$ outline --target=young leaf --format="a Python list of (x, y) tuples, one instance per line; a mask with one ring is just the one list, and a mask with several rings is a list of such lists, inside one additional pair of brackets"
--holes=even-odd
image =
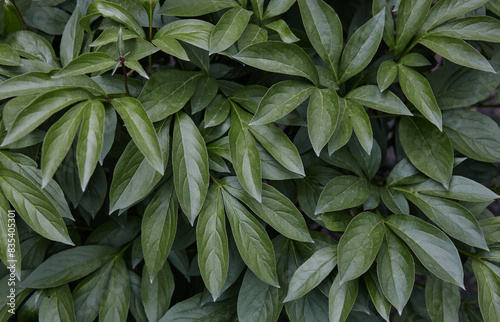
[(298, 2), (303, 23), (309, 39), (315, 50), (333, 73), (335, 80), (339, 80), (339, 62), (343, 45), (343, 36), (342, 25), (338, 16), (332, 7), (321, 0), (299, 0)]
[(167, 311), (175, 288), (174, 277), (168, 263), (166, 263), (160, 271), (159, 271), (154, 280), (149, 279), (151, 275), (147, 274), (147, 270), (143, 268), (143, 274), (141, 284), (141, 297), (145, 313), (150, 321), (158, 321)]
[(377, 83), (381, 93), (384, 91), (393, 83), (397, 76), (398, 70), (397, 65), (394, 61), (390, 60), (386, 61), (384, 61), (379, 67), (377, 74)]
[(423, 265), (426, 268), (432, 273), (443, 280), (459, 286), (463, 288), (463, 269), (461, 261), (456, 248), (450, 239), (441, 231), (435, 227), (416, 217), (402, 214), (400, 215), (391, 215), (385, 221), (387, 226), (407, 244)]
[(433, 321), (443, 321), (458, 322), (460, 303), (461, 305), (461, 300), (459, 288), (455, 285), (443, 281), (433, 276), (429, 276), (427, 279), (425, 289), (425, 299), (427, 310)]
[(50, 289), (45, 292), (40, 304), (39, 313), (39, 317), (40, 321), (61, 321), (76, 322), (74, 306), (73, 300), (69, 286), (67, 284), (56, 288)]
[(341, 276), (337, 275), (331, 286), (330, 291), (328, 296), (329, 316), (329, 320), (332, 322), (342, 322), (346, 320), (356, 300), (358, 293), (358, 279), (351, 280), (340, 284), (340, 277)]
[[(144, 212), (141, 227), (141, 237), (142, 251), (144, 255), (145, 266), (150, 280), (154, 279), (158, 273), (166, 264), (167, 258), (174, 241), (177, 226), (178, 214), (178, 205), (175, 196), (172, 180), (169, 180), (158, 189), (153, 198)], [(144, 271), (142, 276), (146, 278)]]
[(192, 225), (201, 209), (205, 200), (209, 186), (209, 175), (208, 154), (206, 146), (202, 137), (191, 118), (183, 112), (177, 112), (175, 120), (172, 154), (175, 190), (181, 207)]
[(400, 99), (396, 95), (389, 91), (382, 92), (374, 85), (364, 85), (366, 86), (359, 87), (349, 92), (345, 97), (358, 103), (390, 114), (405, 115), (412, 115), (412, 114)]
[(350, 222), (340, 240), (338, 246), (338, 266), (339, 272), (338, 276), (340, 284), (355, 279), (360, 276), (369, 269), (375, 259), (383, 240), (384, 232), (384, 228), (381, 216), (370, 212), (364, 212), (355, 216)]
[(481, 313), (485, 321), (497, 321), (500, 317), (500, 305), (497, 299), (500, 295), (500, 277), (491, 268), (487, 263), (479, 260), (472, 260), (472, 268), (478, 284), (478, 296)]
[(321, 193), (316, 207), (315, 214), (319, 214), (331, 211), (336, 211), (350, 208), (358, 206), (365, 202), (369, 196), (369, 187), (366, 179), (350, 175), (344, 175), (333, 178), (325, 187)]
[(209, 189), (205, 203), (200, 213), (196, 229), (198, 253), (198, 262), (200, 269), (201, 275), (206, 286), (212, 295), (214, 301), (216, 301), (226, 280), (229, 264), (229, 251), (223, 200), (222, 189), (214, 184)]
[(75, 76), (82, 75), (94, 72), (99, 72), (108, 70), (112, 67), (117, 63), (117, 59), (112, 57), (107, 54), (98, 52), (94, 52), (88, 53), (79, 56), (70, 62), (62, 69), (54, 75), (53, 74), (52, 78), (57, 78)]
[(339, 82), (342, 83), (346, 81), (360, 72), (370, 63), (376, 52), (382, 39), (385, 19), (385, 10), (382, 10), (366, 23), (359, 28), (351, 37), (347, 43), (342, 55), (340, 63), (339, 72), (340, 78)]
[(130, 280), (126, 264), (122, 256), (118, 256), (113, 261), (108, 282), (104, 292), (101, 305), (99, 311), (99, 318), (108, 321), (126, 321), (129, 309), (130, 301)]
[(160, 174), (164, 174), (164, 168), (162, 154), (157, 135), (150, 119), (141, 103), (137, 100), (131, 97), (124, 97), (120, 98), (115, 98), (110, 101), (123, 120), (132, 139), (138, 148), (148, 161)]
[(209, 41), (209, 54), (218, 53), (227, 49), (239, 39), (246, 27), (253, 12), (240, 8), (233, 8), (224, 13), (211, 33)]
[(449, 138), (425, 120), (417, 117), (410, 118), (406, 117), (401, 120), (399, 130), (401, 144), (406, 154), (414, 166), (423, 173), (437, 181), (447, 188), (451, 179), (453, 167), (453, 149)]
[(396, 22), (396, 40), (395, 55), (398, 56), (404, 51), (409, 42), (421, 25), (427, 13), (432, 2), (432, 0), (402, 0), (399, 6), (398, 13), (398, 18)]

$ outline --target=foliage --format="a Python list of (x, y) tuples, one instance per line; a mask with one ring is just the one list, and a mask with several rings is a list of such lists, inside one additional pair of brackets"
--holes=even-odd
[[(0, 258), (8, 267), (10, 258), (6, 214), (11, 207), (17, 211), (17, 253), (17, 320), (22, 321), (124, 321), (128, 318), (140, 321), (276, 321), (279, 317), (293, 321), (356, 321), (360, 320), (431, 321), (500, 321), (500, 225), (498, 209), (500, 146), (496, 90), (500, 83), (500, 2), (496, 0), (376, 0), (372, 1), (274, 0), (45, 0), (5, 0), (0, 12), (3, 21), (0, 45), (0, 232)], [(9, 271), (2, 265), (0, 287), (3, 300), (8, 292)], [(1, 302), (0, 321), (9, 320), (8, 306)]]

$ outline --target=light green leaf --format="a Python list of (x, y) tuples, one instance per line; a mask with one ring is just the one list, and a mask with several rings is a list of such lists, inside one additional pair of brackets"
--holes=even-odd
[(453, 20), (437, 27), (428, 34), (434, 35), (450, 37), (467, 40), (472, 40), (492, 42), (496, 43), (500, 41), (500, 22), (496, 19), (486, 16), (473, 16)]
[(340, 284), (340, 277), (341, 276), (337, 275), (331, 286), (330, 291), (328, 296), (329, 316), (330, 322), (342, 322), (346, 320), (356, 300), (358, 293), (358, 280), (356, 279), (349, 281)]
[(157, 135), (151, 121), (142, 105), (138, 100), (131, 97), (123, 97), (110, 100), (113, 106), (121, 117), (127, 127), (128, 132), (138, 148), (148, 161), (160, 174), (164, 174), (164, 168), (162, 154)]
[(342, 83), (346, 81), (360, 72), (370, 63), (376, 52), (382, 39), (385, 19), (385, 10), (382, 10), (366, 23), (359, 28), (351, 37), (345, 46), (340, 63), (339, 72), (340, 78), (339, 82)]
[(278, 33), (282, 41), (286, 43), (294, 43), (300, 40), (300, 39), (296, 37), (290, 29), (288, 25), (284, 20), (280, 19), (279, 19), (265, 25), (265, 27), (274, 31)]
[(423, 265), (426, 268), (432, 273), (441, 279), (459, 286), (463, 288), (463, 269), (461, 261), (456, 248), (450, 239), (441, 231), (435, 227), (416, 217), (407, 215), (392, 215), (385, 219), (386, 225), (407, 244)]
[(79, 21), (82, 17), (82, 14), (78, 6), (74, 10), (64, 29), (61, 39), (60, 52), (61, 62), (63, 66), (65, 66), (79, 55), (83, 44), (84, 36), (84, 30), (79, 23)]
[(340, 98), (334, 90), (328, 89), (315, 89), (312, 93), (307, 110), (308, 134), (315, 153), (319, 156), (320, 152), (330, 139), (338, 123), (340, 111)]
[(458, 322), (460, 303), (461, 305), (461, 298), (459, 288), (456, 286), (441, 280), (433, 276), (429, 276), (427, 279), (425, 289), (425, 300), (428, 314), (433, 321), (443, 321)]
[(374, 85), (364, 85), (366, 86), (359, 87), (349, 92), (345, 97), (358, 103), (390, 114), (405, 115), (412, 115), (412, 114), (400, 99), (396, 95), (389, 91), (382, 92)]
[(448, 187), (451, 179), (453, 167), (453, 149), (450, 140), (446, 134), (441, 132), (424, 119), (416, 117), (406, 117), (401, 120), (399, 128), (399, 136), (403, 149), (413, 165), (419, 170), (436, 181), (440, 182), (443, 186)]
[(204, 50), (209, 50), (209, 42), (210, 36), (214, 28), (214, 25), (205, 21), (197, 19), (181, 19), (168, 23), (155, 34), (153, 41), (158, 40), (162, 42), (168, 42), (172, 38), (188, 43)]
[(314, 64), (307, 54), (299, 47), (293, 44), (288, 44), (280, 42), (269, 41), (267, 42), (261, 42), (253, 44), (245, 48), (237, 54), (232, 57), (244, 64), (266, 71), (303, 77), (308, 79), (314, 84), (319, 84), (319, 77)]
[(429, 83), (421, 74), (413, 70), (402, 65), (398, 65), (400, 85), (403, 91), (408, 100), (431, 122), (437, 126), (442, 131), (442, 117), (441, 112), (437, 104), (436, 100)]
[(175, 2), (168, 1), (164, 4), (159, 12), (161, 14), (181, 17), (200, 16), (227, 8), (235, 7), (239, 6), (238, 2), (231, 0), (186, 0), (181, 2)]
[(226, 211), (238, 250), (245, 264), (263, 281), (272, 286), (279, 286), (276, 274), (276, 266), (274, 250), (270, 239), (266, 232), (259, 222), (255, 219), (238, 200), (228, 194), (227, 192), (223, 191), (224, 203)]
[(369, 269), (375, 259), (383, 240), (384, 232), (384, 228), (381, 216), (370, 212), (364, 212), (355, 216), (350, 222), (340, 240), (338, 246), (338, 265), (339, 272), (338, 276), (340, 284), (355, 279), (360, 276)]
[(0, 44), (0, 65), (11, 66), (17, 66), (21, 64), (21, 59), (19, 56), (9, 45), (5, 44)]
[(397, 65), (394, 61), (390, 60), (386, 61), (385, 61), (379, 66), (377, 74), (377, 83), (379, 88), (381, 92), (385, 91), (394, 81), (396, 79), (398, 71)]
[(495, 73), (495, 69), (490, 64), (487, 59), (474, 48), (463, 40), (439, 35), (429, 35), (420, 40), (420, 44), (421, 44), (435, 52), (437, 54), (459, 65), (483, 71)]
[(117, 250), (111, 246), (93, 245), (79, 246), (62, 251), (53, 255), (36, 268), (20, 285), (21, 287), (36, 288), (50, 288), (60, 286), (79, 279), (88, 275), (93, 272), (107, 262), (117, 254)]
[(230, 101), (222, 95), (219, 93), (205, 109), (205, 128), (209, 127), (213, 127), (219, 125), (225, 121), (229, 115), (231, 107)]
[(249, 22), (252, 12), (241, 8), (233, 8), (224, 13), (211, 33), (209, 41), (209, 54), (218, 53), (227, 49), (239, 39)]
[(127, 267), (124, 258), (118, 255), (113, 261), (108, 282), (104, 292), (101, 305), (99, 311), (99, 318), (105, 321), (126, 321), (129, 309), (130, 301), (130, 281)]
[(495, 321), (500, 319), (500, 279), (494, 270), (485, 262), (477, 260), (472, 260), (472, 268), (478, 284), (478, 293), (479, 305), (484, 321)]
[(333, 270), (337, 263), (337, 244), (323, 248), (316, 252), (296, 270), (289, 284), (287, 296), (284, 301), (287, 302), (292, 301), (303, 296), (321, 283)]
[(174, 277), (167, 261), (160, 271), (159, 271), (154, 280), (151, 280), (150, 274), (147, 274), (147, 270), (143, 268), (143, 274), (141, 284), (141, 297), (145, 312), (149, 321), (158, 321), (167, 311), (175, 288)]
[(91, 52), (79, 56), (70, 62), (62, 69), (51, 77), (54, 78), (66, 77), (82, 75), (89, 73), (105, 71), (109, 69), (115, 65), (118, 61), (114, 58), (104, 53), (96, 52)]
[(350, 208), (358, 206), (365, 202), (369, 196), (369, 187), (366, 179), (350, 175), (342, 175), (334, 178), (326, 185), (319, 198), (315, 213), (316, 215), (330, 211), (336, 211)]
[(73, 300), (69, 286), (66, 284), (59, 287), (47, 290), (45, 292), (40, 304), (39, 313), (39, 319), (41, 322), (50, 321), (62, 321), (75, 322), (76, 320)]
[(200, 213), (196, 229), (198, 253), (198, 262), (200, 269), (201, 275), (206, 286), (212, 295), (214, 301), (216, 301), (226, 280), (229, 266), (229, 252), (223, 201), (221, 188), (214, 184), (209, 189), (205, 203)]
[(404, 65), (410, 67), (419, 67), (430, 66), (431, 64), (424, 56), (418, 53), (408, 53), (403, 56), (398, 62), (398, 64)]
[(399, 6), (396, 24), (396, 40), (395, 55), (398, 56), (404, 51), (411, 39), (419, 29), (430, 7), (432, 0), (402, 0)]
[(387, 299), (398, 311), (400, 315), (409, 299), (414, 285), (415, 273), (415, 265), (412, 255), (404, 243), (389, 230), (386, 230), (384, 239), (377, 258), (377, 274), (379, 283), (383, 293)]
[(181, 207), (192, 225), (199, 213), (205, 200), (209, 186), (209, 176), (208, 153), (204, 140), (193, 121), (188, 115), (183, 112), (177, 112), (175, 120), (172, 154), (175, 190)]
[[(154, 279), (158, 273), (166, 264), (167, 258), (174, 241), (177, 226), (178, 214), (178, 205), (175, 196), (172, 180), (169, 180), (158, 189), (153, 198), (144, 212), (141, 227), (141, 237), (142, 251), (144, 256), (145, 264), (150, 280)], [(143, 272), (143, 278), (146, 278), (145, 272)]]

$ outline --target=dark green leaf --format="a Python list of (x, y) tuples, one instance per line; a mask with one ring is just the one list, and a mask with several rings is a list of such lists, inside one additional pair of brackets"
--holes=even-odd
[(17, 66), (21, 64), (21, 59), (17, 53), (9, 46), (6, 44), (0, 44), (0, 65), (11, 66)]
[(478, 285), (478, 296), (481, 313), (485, 321), (495, 321), (500, 319), (500, 305), (497, 299), (500, 295), (500, 279), (497, 272), (492, 270), (492, 267), (487, 264), (488, 263), (477, 260), (472, 260), (472, 268), (476, 277)]
[(213, 127), (219, 125), (224, 122), (229, 115), (231, 107), (230, 101), (222, 95), (218, 94), (206, 108), (205, 113), (205, 127)]
[(334, 178), (326, 185), (319, 198), (315, 213), (315, 214), (319, 214), (330, 211), (336, 211), (350, 208), (358, 206), (365, 202), (368, 198), (369, 194), (369, 187), (366, 179), (350, 175), (342, 175)]
[(75, 322), (76, 320), (73, 300), (69, 286), (67, 284), (56, 288), (50, 289), (45, 292), (40, 304), (39, 313), (39, 321), (62, 321)]
[(455, 285), (446, 282), (430, 275), (427, 279), (425, 289), (425, 300), (428, 313), (433, 321), (447, 321), (454, 322), (459, 320), (459, 309), (461, 301), (459, 288)]
[(119, 256), (114, 259), (112, 265), (108, 282), (104, 292), (101, 305), (99, 311), (99, 318), (105, 321), (126, 321), (129, 309), (130, 301), (130, 282), (127, 267), (123, 257)]
[(332, 322), (340, 321), (341, 322), (345, 321), (355, 303), (358, 293), (358, 281), (357, 279), (340, 284), (340, 277), (338, 274), (332, 284), (329, 294), (328, 298), (329, 314), (329, 320)]
[(312, 320), (315, 321), (328, 321), (328, 298), (318, 289), (313, 289), (313, 290), (301, 298), (291, 302), (287, 302), (285, 306), (287, 315), (291, 322), (296, 322)]
[(402, 0), (398, 9), (398, 18), (396, 22), (396, 40), (395, 55), (397, 56), (403, 52), (417, 30), (419, 30), (433, 0)]
[(413, 115), (396, 95), (389, 91), (382, 92), (374, 85), (368, 85), (359, 87), (349, 92), (345, 97), (358, 103), (390, 114), (407, 115)]
[(155, 34), (154, 40), (158, 40), (162, 42), (166, 42), (173, 38), (179, 40), (180, 40), (202, 49), (208, 51), (209, 47), (209, 42), (210, 36), (214, 28), (214, 25), (206, 21), (195, 19), (180, 19), (172, 22), (166, 25)]
[(366, 285), (372, 301), (377, 311), (385, 321), (389, 321), (389, 316), (392, 306), (385, 297), (383, 293), (380, 285), (377, 278), (375, 271), (371, 270), (366, 274), (363, 275), (364, 279)]
[(236, 1), (232, 0), (187, 0), (180, 2), (166, 2), (162, 7), (159, 13), (167, 15), (183, 17), (186, 16), (198, 16), (213, 12), (218, 11), (222, 9), (240, 6)]
[(433, 29), (430, 34), (435, 35), (444, 36), (468, 40), (472, 40), (494, 42), (499, 42), (500, 30), (500, 23), (498, 20), (491, 17), (483, 16), (475, 16), (471, 17), (467, 17), (453, 20), (437, 27), (438, 28)]
[(144, 306), (145, 313), (150, 321), (158, 321), (167, 311), (175, 288), (174, 277), (168, 263), (166, 263), (160, 271), (159, 271), (154, 280), (151, 280), (150, 275), (146, 274), (146, 270), (143, 270), (143, 275), (141, 285), (141, 295)]
[(373, 133), (369, 117), (362, 105), (356, 102), (349, 100), (344, 100), (346, 108), (346, 114), (349, 118), (349, 123), (351, 124), (355, 134), (363, 148), (370, 155), (373, 145)]
[(63, 66), (65, 66), (79, 55), (81, 50), (84, 38), (84, 30), (79, 23), (79, 21), (82, 17), (82, 14), (80, 10), (77, 6), (73, 12), (64, 29), (61, 40), (60, 51), (61, 62)]
[(409, 67), (417, 67), (430, 66), (431, 64), (425, 57), (420, 54), (416, 53), (408, 53), (401, 58), (398, 63)]
[(209, 41), (209, 54), (218, 53), (227, 49), (239, 39), (246, 27), (253, 12), (240, 8), (233, 8), (224, 13), (211, 33)]
[(390, 60), (386, 61), (384, 61), (379, 67), (377, 74), (377, 83), (379, 88), (381, 92), (385, 91), (394, 81), (396, 78), (398, 71), (397, 65), (394, 61)]
[(469, 12), (483, 5), (489, 1), (487, 0), (444, 0), (437, 3), (426, 16), (422, 25), (420, 29), (419, 34), (423, 34), (424, 32), (429, 30), (447, 21), (464, 14)]
[(216, 302), (209, 302), (202, 306), (200, 304), (202, 297), (202, 293), (200, 293), (188, 299), (178, 303), (169, 309), (169, 311), (159, 320), (160, 322), (202, 321), (212, 322), (221, 321), (228, 321), (236, 314), (236, 303), (235, 298), (232, 298)]
[(286, 43), (294, 43), (300, 40), (300, 39), (295, 36), (288, 25), (284, 20), (280, 19), (275, 21), (274, 21), (265, 25), (266, 28), (276, 31), (279, 35), (282, 41)]
[(341, 103), (339, 97), (335, 91), (330, 89), (316, 89), (312, 92), (307, 111), (308, 134), (315, 153), (319, 156), (321, 151), (330, 139), (338, 123)]
[(84, 54), (76, 58), (70, 62), (62, 69), (51, 77), (54, 78), (76, 76), (94, 72), (104, 71), (109, 69), (114, 66), (118, 60), (104, 53), (93, 52)]

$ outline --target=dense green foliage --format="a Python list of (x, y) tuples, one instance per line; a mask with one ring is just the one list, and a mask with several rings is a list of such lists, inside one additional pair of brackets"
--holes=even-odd
[[(0, 259), (7, 266), (16, 261), (16, 315), (17, 321), (236, 321), (459, 321), (500, 321), (500, 220), (496, 192), (500, 192), (500, 128), (495, 119), (500, 78), (500, 2), (496, 0), (376, 0), (372, 1), (310, 0), (5, 0), (0, 9), (1, 24), (0, 55)], [(2, 265), (0, 272), (0, 321), (8, 320), (9, 271)], [(7, 212), (16, 210), (16, 233), (9, 232)]]

